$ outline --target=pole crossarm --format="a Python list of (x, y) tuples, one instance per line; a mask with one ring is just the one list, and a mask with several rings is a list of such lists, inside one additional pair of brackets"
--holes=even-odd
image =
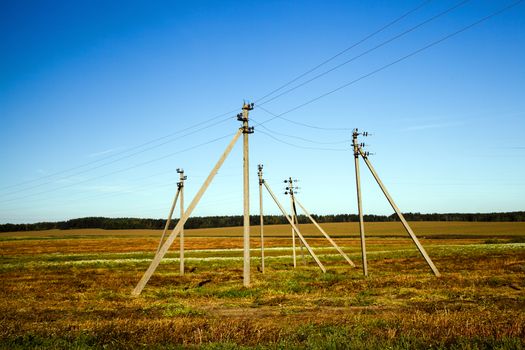
[(180, 193), (180, 187), (178, 187), (175, 196), (171, 207), (168, 216), (167, 221), (166, 223), (157, 248), (156, 255), (159, 251), (163, 243), (165, 235), (169, 227), (176, 204)]
[(174, 229), (166, 240), (146, 271), (132, 292), (132, 295), (136, 296), (140, 294), (158, 266), (171, 245), (189, 217), (195, 208), (225, 160), (230, 153), (240, 136), (243, 132), (243, 128), (240, 128), (236, 133), (224, 152), (212, 170), (186, 210)]
[(359, 152), (376, 181), (387, 199), (399, 218), (408, 234), (415, 244), (417, 248), (429, 266), (434, 274), (439, 277), (440, 273), (423, 247), (407, 222), (399, 209), (385, 187), (368, 158), (367, 154), (359, 147)]
[(304, 206), (300, 203), (298, 199), (295, 197), (295, 201), (298, 205), (308, 217), (310, 220), (325, 237), (332, 245), (345, 259), (352, 267), (355, 267), (355, 264), (353, 262), (344, 252), (322, 228), (314, 219)]
[(315, 254), (299, 230), (293, 222), (290, 216), (289, 217), (284, 208), (278, 200), (266, 181), (262, 181), (271, 196), (281, 211), (297, 234), (300, 239), (312, 257), (318, 265), (321, 270), (326, 274), (326, 269)]

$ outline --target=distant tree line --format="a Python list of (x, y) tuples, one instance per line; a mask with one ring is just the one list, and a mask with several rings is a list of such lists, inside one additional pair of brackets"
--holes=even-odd
[[(92, 228), (107, 229), (164, 229), (166, 219), (130, 218), (87, 217), (55, 222), (43, 222), (28, 224), (0, 224), (0, 232), (27, 231), (33, 231), (55, 229), (63, 230)], [(487, 213), (434, 213), (430, 214), (414, 213), (404, 213), (405, 218), (409, 221), (469, 221), (500, 222), (505, 221), (510, 222), (525, 221), (525, 210), (515, 212)], [(221, 216), (191, 217), (184, 226), (189, 229), (243, 226), (243, 216), (237, 215), (235, 216)], [(342, 222), (358, 222), (358, 214), (343, 214), (313, 215), (315, 220), (321, 223)], [(388, 216), (380, 215), (365, 215), (363, 219), (367, 222), (379, 222), (398, 221), (397, 215), (393, 214)], [(273, 215), (264, 216), (264, 225), (287, 224), (285, 216)], [(251, 225), (259, 225), (260, 219), (258, 214), (250, 217)], [(300, 223), (310, 222), (306, 216), (300, 214), (298, 218)], [(175, 227), (178, 220), (173, 220), (169, 228)]]

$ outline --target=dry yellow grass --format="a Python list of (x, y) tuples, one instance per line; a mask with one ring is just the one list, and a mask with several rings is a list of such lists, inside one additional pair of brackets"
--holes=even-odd
[[(130, 292), (145, 270), (158, 243), (160, 231), (111, 231), (89, 230), (27, 233), (27, 240), (17, 234), (2, 234), (0, 245), (0, 348), (163, 348), (192, 347), (235, 349), (241, 347), (295, 348), (424, 349), (428, 348), (489, 349), (519, 349), (525, 345), (525, 244), (483, 244), (495, 231), (501, 242), (508, 242), (503, 237), (523, 237), (523, 224), (472, 225), (468, 223), (439, 223), (433, 228), (431, 223), (413, 224), (419, 236), (440, 234), (440, 239), (421, 239), (443, 276), (439, 279), (433, 276), (409, 240), (396, 237), (376, 237), (368, 239), (370, 278), (362, 278), (359, 268), (352, 269), (339, 257), (319, 254), (328, 271), (322, 275), (311, 260), (293, 271), (290, 258), (269, 258), (264, 276), (257, 271), (258, 260), (252, 260), (252, 288), (242, 288), (242, 260), (225, 260), (187, 261), (188, 274), (179, 277), (177, 263), (162, 263), (139, 298), (131, 298)], [(188, 231), (187, 249), (242, 248), (242, 238), (217, 238), (240, 228)], [(359, 241), (354, 231), (353, 238), (337, 238), (338, 242), (359, 266)], [(290, 247), (289, 227), (268, 227), (288, 236), (267, 239), (266, 247)], [(396, 223), (379, 223), (375, 228), (379, 235), (390, 236)], [(345, 232), (351, 224), (322, 225), (331, 233)], [(328, 246), (326, 240), (309, 238), (312, 247)], [(230, 251), (212, 251), (208, 256), (232, 256)], [(89, 264), (71, 264), (89, 259), (106, 261)], [(467, 234), (455, 237), (462, 226)], [(444, 231), (456, 238), (448, 239), (441, 235)], [(252, 238), (252, 247), (258, 248), (258, 239)], [(215, 237), (197, 237), (201, 233)], [(233, 251), (240, 258), (241, 252)]]

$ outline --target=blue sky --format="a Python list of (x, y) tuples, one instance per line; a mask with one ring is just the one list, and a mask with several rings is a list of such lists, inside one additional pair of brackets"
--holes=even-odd
[[(0, 222), (32, 222), (90, 216), (166, 217), (177, 180), (176, 168), (183, 167), (188, 175), (186, 198), (188, 204), (240, 124), (235, 119), (244, 99), (254, 101), (346, 48), (414, 8), (421, 7), (392, 26), (326, 64), (298, 83), (348, 60), (456, 5), (461, 1), (359, 1), (189, 1), (10, 1), (0, 3), (0, 162)], [(257, 163), (264, 163), (267, 182), (280, 194), (283, 189), (282, 180), (290, 176), (300, 179), (300, 200), (313, 213), (356, 213), (355, 186), (350, 130), (356, 127), (374, 134), (366, 140), (373, 164), (403, 212), (484, 212), (524, 210), (525, 186), (525, 64), (525, 4), (520, 4), (422, 52), (303, 107), (272, 120), (260, 127), (256, 125), (273, 117), (260, 107), (250, 113), (256, 132), (250, 136), (252, 213), (258, 213)], [(501, 9), (513, 1), (470, 1), (393, 41), (293, 91), (261, 106), (277, 115), (369, 73)], [(225, 215), (242, 213), (242, 146), (239, 142), (193, 215)], [(392, 211), (362, 163), (363, 201), (365, 213), (388, 214)], [(266, 195), (266, 212), (276, 214), (278, 210)], [(192, 126), (229, 111), (226, 115), (196, 127)], [(331, 130), (305, 127), (293, 121)]]

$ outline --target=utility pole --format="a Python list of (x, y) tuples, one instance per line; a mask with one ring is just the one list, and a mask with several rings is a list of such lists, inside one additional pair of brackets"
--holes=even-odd
[[(179, 181), (177, 185), (180, 196), (180, 218), (182, 218), (184, 214), (184, 181), (188, 178), (184, 174), (184, 169), (177, 169), (177, 173), (179, 173)], [(182, 225), (180, 232), (180, 251), (179, 255), (180, 265), (180, 275), (184, 275), (184, 225)]]
[(160, 250), (164, 241), (165, 236), (170, 224), (177, 201), (180, 194), (180, 188), (177, 188), (177, 190), (169, 212), (167, 220), (157, 248), (156, 255)]
[(332, 245), (345, 259), (352, 267), (355, 267), (355, 265), (350, 259), (335, 242), (321, 227), (307, 210), (299, 201), (295, 196), (294, 199), (295, 201), (310, 220), (325, 237)]
[(358, 158), (361, 156), (388, 201), (400, 220), (408, 234), (432, 271), (439, 278), (440, 273), (412, 230), (408, 223), (390, 195), (368, 158), (370, 154), (362, 149), (365, 145), (364, 143), (359, 143), (357, 139), (358, 135), (369, 136), (367, 132), (360, 133), (357, 128), (353, 130), (353, 145), (356, 170), (356, 179), (357, 187), (358, 205), (360, 224), (361, 240), (363, 255), (363, 269), (365, 276), (367, 275), (366, 264), (366, 251), (364, 241), (364, 231), (362, 215), (359, 170), (359, 165)]
[(264, 244), (264, 224), (263, 205), (263, 201), (262, 188), (264, 180), (263, 179), (263, 165), (259, 163), (258, 167), (259, 189), (259, 196), (260, 218), (260, 228), (261, 250), (261, 272), (264, 273), (265, 267)]
[[(355, 168), (356, 181), (357, 193), (357, 198), (359, 219), (359, 223), (361, 246), (362, 253), (363, 275), (368, 276), (367, 262), (366, 247), (364, 225), (362, 206), (360, 178), (359, 161), (360, 152), (359, 151), (360, 147), (358, 143), (358, 135), (362, 134), (359, 133), (357, 128), (353, 130), (352, 146), (353, 145)], [(364, 133), (364, 137), (368, 135), (368, 133)]]
[[(294, 223), (298, 228), (299, 222), (298, 217), (295, 200), (295, 195), (297, 192), (298, 187), (294, 185), (298, 180), (290, 178), (284, 182), (290, 184), (286, 188), (285, 194), (289, 194), (291, 203), (291, 213), (292, 219)], [(294, 230), (292, 227), (293, 245), (294, 253), (294, 269), (296, 266), (295, 237)], [(306, 262), (304, 254), (303, 244), (301, 240), (299, 240), (300, 244), (301, 253), (301, 257), (304, 265), (306, 265)]]
[(132, 292), (133, 297), (140, 295), (145, 286), (153, 274), (175, 239), (180, 232), (181, 229), (197, 205), (220, 168), (230, 153), (243, 131), (241, 127), (236, 133), (215, 165), (199, 190), (185, 211), (183, 216), (179, 220), (179, 221), (159, 250)]
[(286, 212), (284, 208), (279, 201), (269, 186), (267, 181), (262, 182), (270, 195), (282, 213), (290, 224), (295, 230), (299, 238), (302, 242), (306, 248), (306, 249), (312, 257), (319, 267), (324, 273), (327, 272), (325, 268), (306, 241), (304, 237), (300, 232), (296, 225), (293, 222), (291, 218)]
[[(294, 228), (295, 224), (295, 218), (293, 210), (293, 200), (291, 196), (290, 197), (291, 214), (292, 226), (291, 230), (292, 236), (292, 252), (293, 262), (293, 266), (295, 269), (297, 265), (296, 260), (296, 253), (295, 232)], [(289, 183), (288, 187), (286, 187), (285, 195), (288, 195), (288, 191), (292, 192), (293, 191), (292, 184), (292, 180), (290, 177), (289, 180), (284, 180), (284, 183)]]
[(249, 198), (249, 140), (248, 135), (254, 132), (254, 128), (249, 126), (249, 111), (253, 109), (254, 104), (243, 103), (242, 111), (243, 112), (237, 115), (237, 120), (242, 121), (243, 143), (243, 177), (244, 209), (244, 220), (243, 224), (244, 228), (243, 236), (244, 242), (244, 258), (243, 281), (243, 285), (247, 288), (250, 284), (250, 221)]
[(421, 244), (402, 214), (400, 210), (395, 203), (393, 199), (390, 195), (367, 157), (369, 156), (368, 152), (364, 152), (360, 147), (359, 151), (370, 171), (387, 199), (399, 218), (405, 229), (421, 254), (434, 274), (438, 277), (440, 276), (440, 273), (429, 256), (424, 248)]

